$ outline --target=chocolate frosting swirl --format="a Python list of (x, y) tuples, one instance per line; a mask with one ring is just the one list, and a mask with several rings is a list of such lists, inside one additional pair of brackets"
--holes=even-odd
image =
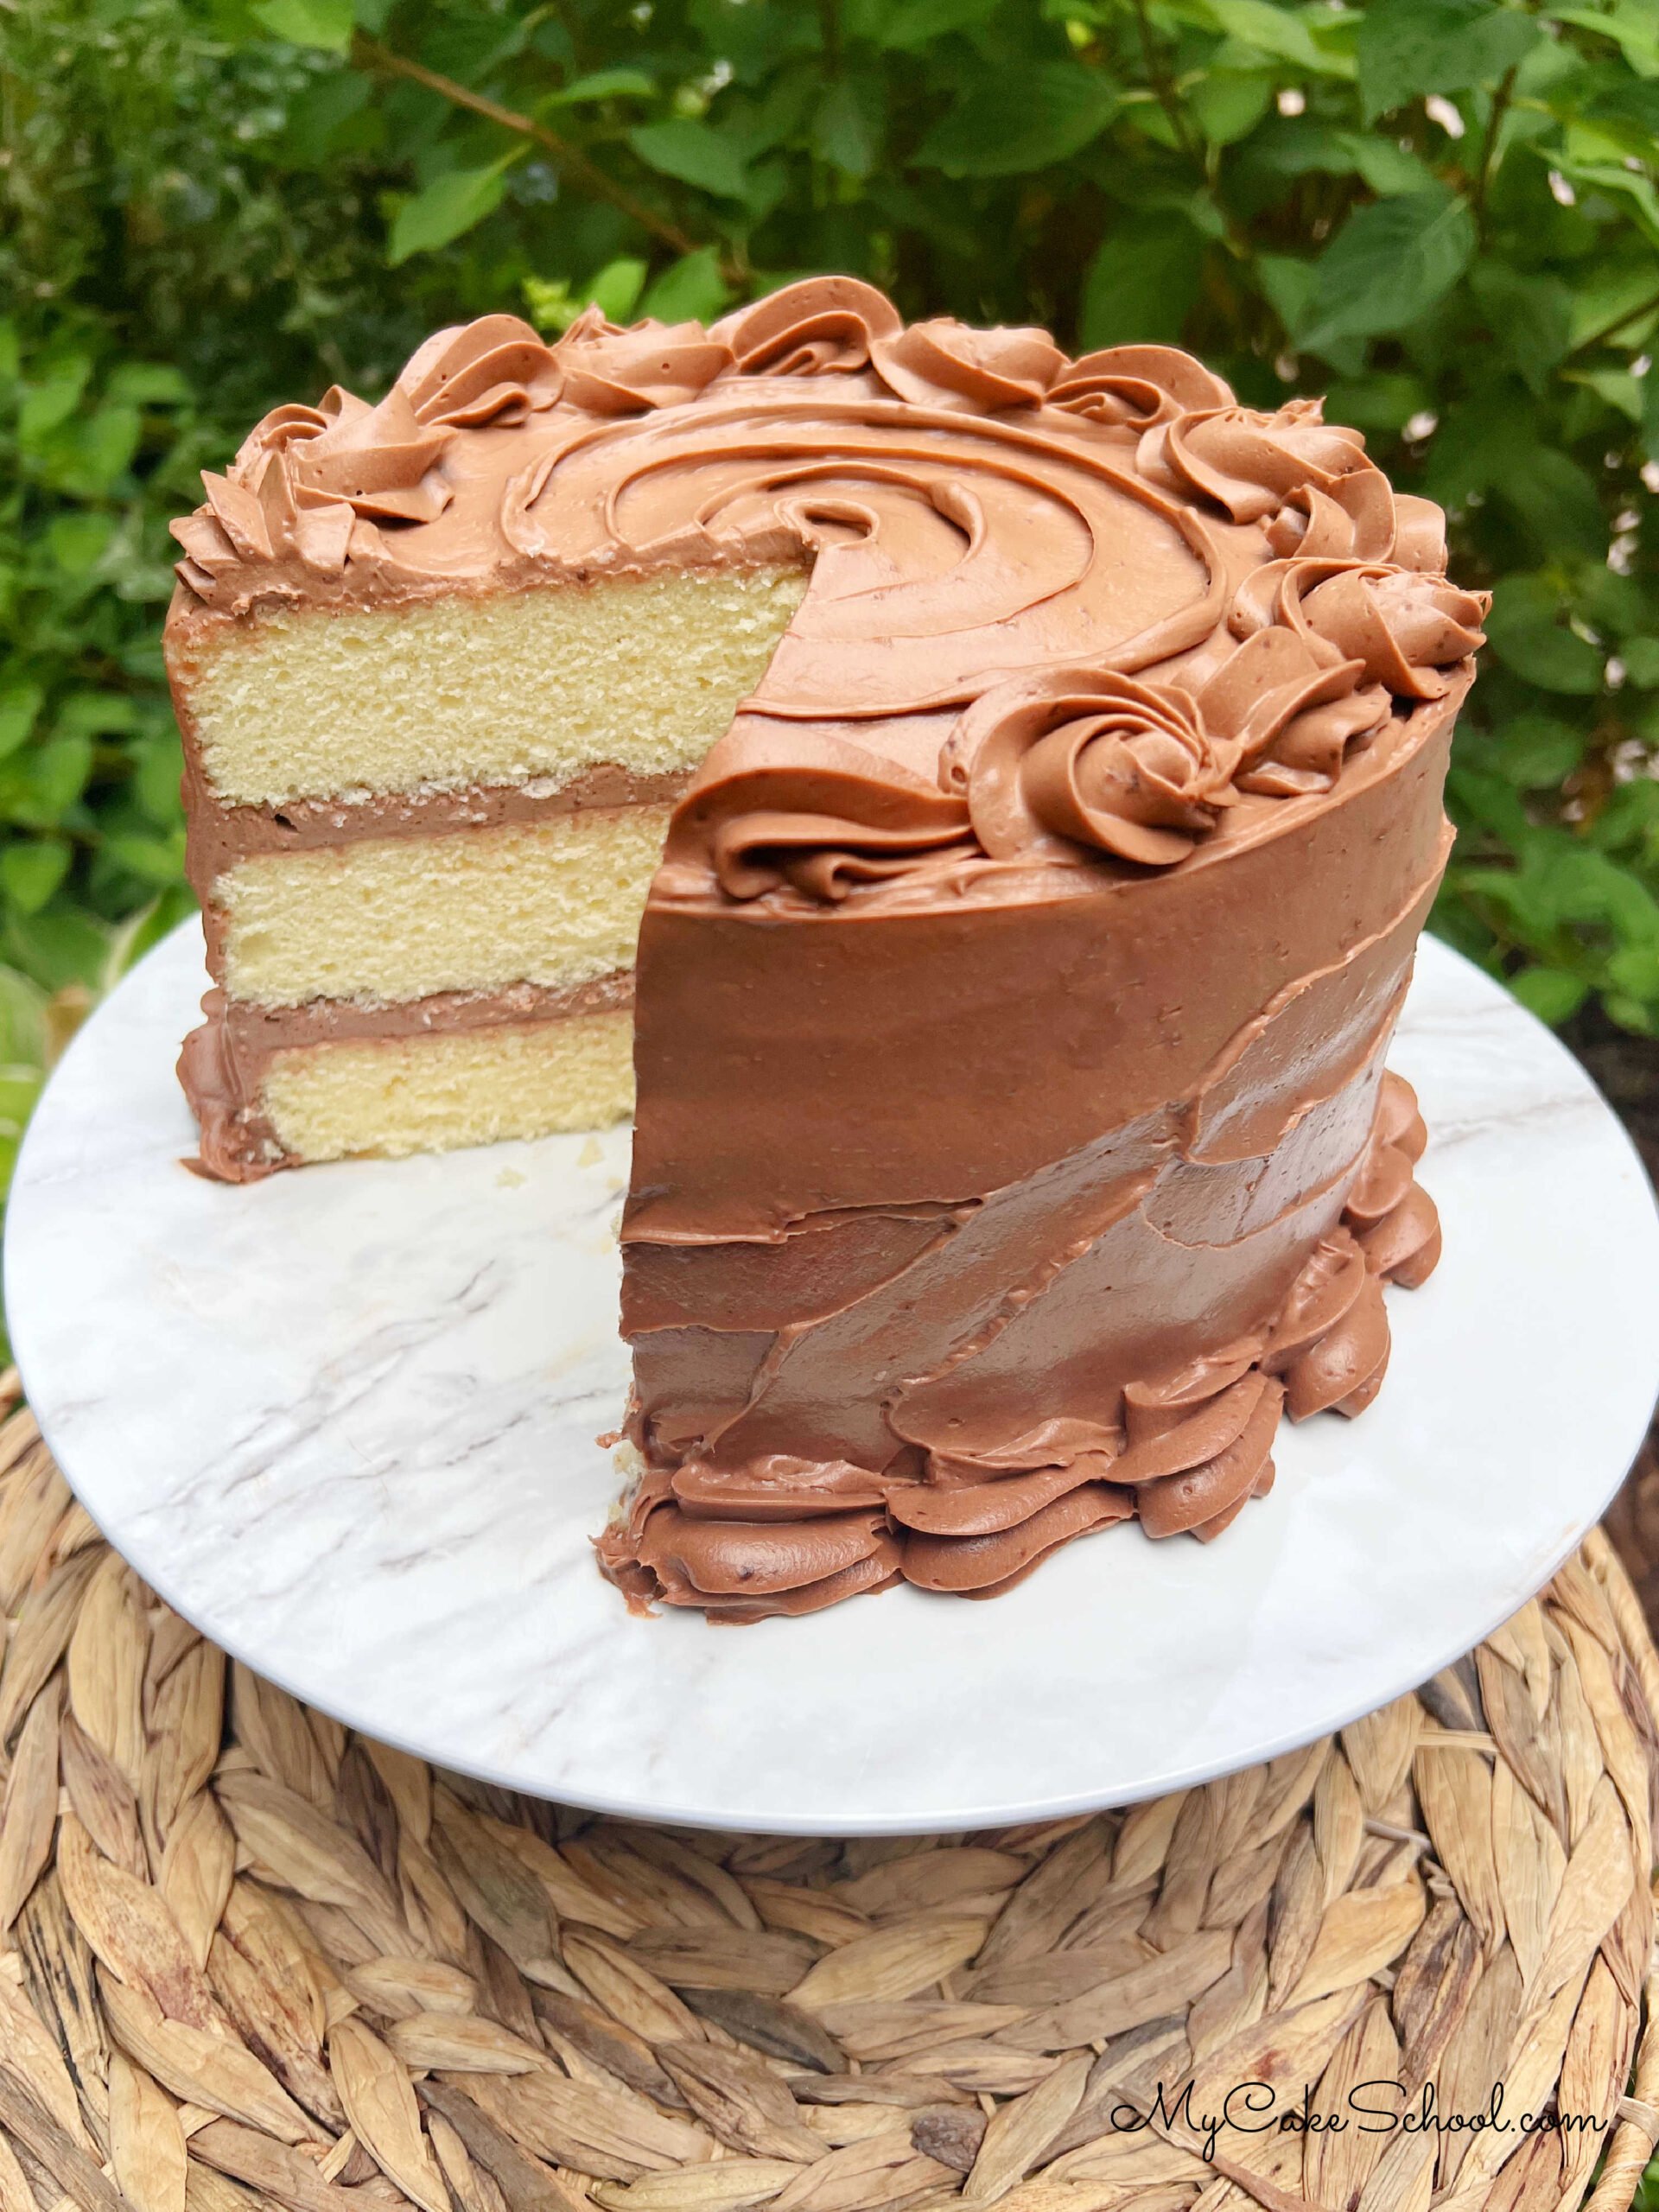
[(531, 327), (513, 316), (498, 314), (437, 333), (411, 357), (395, 386), (420, 423), (459, 428), (520, 425), (534, 412), (550, 407), (559, 397), (561, 378), (557, 359)]
[(1014, 679), (987, 692), (962, 716), (944, 750), (940, 773), (947, 789), (965, 789), (971, 825), (982, 849), (994, 860), (1062, 852), (1071, 843), (1147, 866), (1167, 866), (1185, 857), (1234, 797), (1230, 785), (1237, 748), (1214, 741), (1185, 692), (1105, 671), (1058, 669)]
[(729, 347), (738, 372), (744, 375), (807, 375), (855, 372), (868, 366), (874, 342), (898, 336), (904, 328), (900, 316), (887, 298), (873, 286), (845, 277), (818, 277), (789, 285), (753, 306), (728, 316), (710, 327), (709, 336)]
[(1465, 592), (1441, 576), (1384, 563), (1297, 557), (1265, 565), (1240, 587), (1229, 626), (1241, 638), (1278, 626), (1292, 629), (1311, 653), (1330, 665), (1341, 659), (1356, 664), (1356, 677), (1402, 698), (1429, 700), (1445, 696), (1484, 638), (1479, 626), (1486, 610), (1486, 595)]
[(1040, 406), (1048, 388), (1065, 365), (1065, 357), (1046, 332), (1033, 328), (976, 329), (948, 318), (917, 323), (896, 334), (876, 337), (871, 343), (871, 361), (883, 381), (899, 398), (923, 406), (963, 406), (982, 411)]
[(1181, 414), (1228, 406), (1232, 396), (1225, 383), (1179, 350), (1157, 346), (1126, 346), (1090, 353), (1062, 370), (1047, 394), (1050, 405), (1107, 423), (1129, 424), (1140, 429), (1167, 422)]
[(907, 871), (916, 855), (967, 849), (969, 817), (963, 801), (839, 739), (801, 732), (785, 738), (761, 732), (740, 732), (726, 743), (720, 775), (706, 778), (675, 817), (664, 858), (670, 868), (706, 860), (723, 895), (737, 902), (755, 899), (786, 883), (818, 902), (838, 903), (857, 885)]
[(596, 309), (589, 309), (570, 326), (556, 349), (565, 402), (596, 416), (623, 416), (683, 405), (696, 398), (715, 377), (734, 366), (731, 348), (691, 321), (671, 327), (649, 320), (624, 331), (608, 323)]

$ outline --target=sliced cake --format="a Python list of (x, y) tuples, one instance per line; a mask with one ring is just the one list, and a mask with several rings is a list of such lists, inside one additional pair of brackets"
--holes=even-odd
[(582, 1125), (626, 1110), (630, 1039), (639, 1087), (622, 1308), (634, 1363), (630, 1486), (600, 1557), (626, 1595), (747, 1620), (905, 1581), (937, 1592), (994, 1595), (1074, 1536), (1135, 1516), (1148, 1534), (1214, 1536), (1270, 1484), (1278, 1420), (1369, 1405), (1389, 1355), (1383, 1284), (1421, 1282), (1440, 1251), (1434, 1208), (1414, 1179), (1423, 1124), (1384, 1058), (1450, 842), (1440, 793), (1484, 602), (1447, 582), (1439, 511), (1402, 495), (1312, 401), (1254, 411), (1185, 354), (1137, 346), (1068, 359), (1044, 333), (903, 321), (868, 286), (820, 278), (702, 327), (613, 329), (590, 315), (550, 349), (505, 317), (433, 340), (376, 410), (341, 396), (269, 417), (188, 522), (168, 642), (191, 760), (193, 864), (207, 911), (216, 991), (184, 1064), (215, 1172)]

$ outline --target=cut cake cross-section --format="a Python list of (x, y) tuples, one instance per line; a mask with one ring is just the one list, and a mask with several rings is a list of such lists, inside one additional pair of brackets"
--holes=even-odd
[(291, 1163), (434, 1148), (606, 1125), (632, 1110), (632, 971), (639, 925), (675, 800), (762, 672), (806, 585), (803, 568), (772, 564), (550, 582), (365, 607), (276, 601), (228, 616), (182, 594), (168, 628), (168, 659), (187, 751), (190, 874), (203, 910), (214, 990), (184, 1057), (210, 1172), (241, 1179)]

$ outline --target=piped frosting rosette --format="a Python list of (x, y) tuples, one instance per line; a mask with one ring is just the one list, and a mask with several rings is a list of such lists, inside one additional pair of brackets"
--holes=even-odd
[(1385, 1072), (1370, 1139), (1337, 1226), (1309, 1255), (1270, 1327), (1168, 1374), (1128, 1385), (1119, 1427), (1063, 1419), (969, 1459), (911, 1446), (887, 1470), (767, 1456), (729, 1470), (702, 1459), (646, 1471), (599, 1548), (602, 1564), (633, 1604), (696, 1608), (732, 1624), (811, 1611), (902, 1580), (936, 1593), (986, 1599), (1008, 1591), (1065, 1543), (1135, 1516), (1153, 1539), (1185, 1534), (1208, 1542), (1274, 1484), (1273, 1446), (1281, 1418), (1363, 1412), (1380, 1389), (1390, 1351), (1383, 1285), (1421, 1286), (1440, 1256), (1439, 1217), (1413, 1173), (1427, 1136), (1410, 1085)]
[(385, 399), (374, 407), (335, 386), (315, 406), (284, 405), (264, 417), (245, 441), (225, 476), (203, 472), (207, 506), (172, 526), (186, 557), (178, 566), (181, 582), (211, 603), (218, 596), (217, 580), (251, 565), (279, 566), (290, 560), (315, 578), (343, 576), (349, 559), (370, 569), (384, 564), (387, 550), (378, 526), (435, 524), (450, 504), (454, 489), (441, 466), (458, 431), (520, 425), (558, 400), (563, 379), (556, 357), (528, 323), (502, 314), (439, 332), (414, 353)]

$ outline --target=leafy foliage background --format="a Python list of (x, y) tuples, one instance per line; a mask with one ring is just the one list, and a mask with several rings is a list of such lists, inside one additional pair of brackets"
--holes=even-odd
[(166, 524), (268, 405), (340, 382), (375, 397), (431, 326), (506, 307), (556, 331), (591, 298), (614, 317), (705, 315), (798, 273), (848, 269), (887, 287), (907, 313), (1047, 324), (1072, 346), (1179, 339), (1223, 370), (1253, 404), (1328, 390), (1332, 417), (1359, 425), (1396, 481), (1449, 507), (1459, 580), (1496, 587), (1487, 666), (1460, 738), (1451, 799), (1463, 833), (1436, 925), (1553, 1021), (1599, 1004), (1598, 1020), (1659, 1036), (1659, 378), (1648, 373), (1659, 316), (1659, 0), (1553, 7), (1453, 0), (37, 0), (0, 14), (0, 279), (11, 306), (0, 334), (0, 1176), (49, 1057), (97, 991), (185, 910), (177, 753), (157, 645), (170, 583)]

